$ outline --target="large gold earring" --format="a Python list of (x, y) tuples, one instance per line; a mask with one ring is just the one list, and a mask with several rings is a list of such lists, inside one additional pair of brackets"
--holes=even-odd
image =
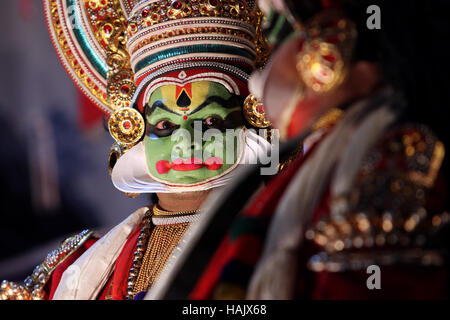
[(338, 11), (326, 11), (317, 15), (307, 24), (306, 31), (306, 39), (300, 52), (297, 57), (297, 69), (305, 85), (314, 91), (320, 93), (328, 92), (334, 89), (342, 83), (348, 73), (349, 66), (352, 58), (357, 36), (356, 28), (353, 22), (347, 19)]
[(144, 133), (145, 129), (145, 123), (143, 118), (139, 111), (133, 108), (128, 107), (124, 107), (117, 110), (112, 114), (108, 122), (109, 131), (112, 137), (121, 145), (131, 145), (137, 143), (142, 137)]
[(271, 126), (271, 122), (266, 118), (266, 116), (263, 104), (258, 101), (256, 97), (252, 93), (244, 100), (243, 113), (245, 118), (248, 123), (257, 128), (263, 129), (267, 128)]
[[(142, 137), (145, 131), (145, 122), (140, 112), (133, 108), (128, 107), (124, 107), (115, 111), (111, 116), (108, 123), (109, 132), (116, 142), (112, 146), (108, 158), (108, 169), (110, 176), (115, 164), (120, 157), (137, 143)], [(140, 195), (139, 194), (127, 193), (123, 193), (132, 199)]]

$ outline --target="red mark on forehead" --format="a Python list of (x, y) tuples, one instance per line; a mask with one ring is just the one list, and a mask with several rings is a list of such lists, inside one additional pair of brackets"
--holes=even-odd
[(183, 86), (176, 86), (175, 99), (175, 100), (179, 100), (178, 99), (183, 91), (184, 90), (191, 100), (192, 98), (192, 85), (193, 84), (189, 83)]

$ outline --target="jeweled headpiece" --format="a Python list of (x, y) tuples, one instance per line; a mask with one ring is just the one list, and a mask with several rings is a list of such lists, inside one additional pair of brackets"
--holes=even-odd
[(247, 81), (254, 68), (264, 60), (263, 43), (260, 30), (262, 14), (258, 9), (254, 0), (50, 0), (44, 0), (46, 18), (53, 43), (65, 68), (82, 91), (99, 107), (110, 116), (108, 124), (110, 133), (117, 142), (110, 155), (110, 169), (119, 156), (137, 144), (146, 130), (142, 114), (152, 92), (165, 85), (175, 85), (177, 90), (189, 92), (191, 83), (198, 81), (218, 82), (232, 94), (244, 97), (248, 95)]
[(239, 95), (247, 93), (245, 88), (248, 76), (254, 68), (254, 62), (256, 57), (255, 42), (255, 33), (257, 21), (254, 1), (220, 0), (196, 0), (192, 1), (170, 0), (150, 1), (139, 2), (131, 12), (128, 20), (127, 33), (128, 38), (127, 49), (130, 55), (131, 66), (135, 74), (134, 78), (137, 86), (137, 97), (146, 102), (150, 93), (157, 87), (168, 83), (180, 85), (195, 78), (203, 78), (223, 84), (231, 92)]
[(248, 77), (254, 68), (257, 55), (260, 49), (255, 46), (257, 37), (256, 33), (261, 19), (254, 0), (142, 0), (44, 0), (47, 21), (52, 40), (60, 58), (71, 77), (88, 97), (108, 115), (123, 107), (132, 107), (136, 102), (141, 112), (145, 99), (159, 86), (170, 83), (180, 85), (189, 81), (203, 78), (223, 84), (230, 92), (244, 96), (248, 93), (246, 87)]

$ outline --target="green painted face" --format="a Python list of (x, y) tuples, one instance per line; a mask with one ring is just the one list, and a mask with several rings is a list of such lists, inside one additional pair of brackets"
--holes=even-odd
[(238, 156), (238, 138), (225, 137), (227, 129), (235, 129), (243, 126), (241, 111), (241, 101), (237, 96), (233, 95), (222, 85), (214, 82), (204, 81), (197, 81), (184, 86), (168, 85), (159, 88), (152, 93), (146, 108), (146, 135), (144, 139), (147, 165), (152, 176), (158, 180), (166, 183), (183, 185), (200, 183), (220, 175), (234, 166)]

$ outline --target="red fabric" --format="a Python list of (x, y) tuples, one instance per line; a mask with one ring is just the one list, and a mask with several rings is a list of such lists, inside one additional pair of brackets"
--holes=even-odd
[[(252, 217), (264, 216), (265, 217), (270, 217), (277, 206), (280, 199), (291, 180), (294, 177), (298, 170), (311, 152), (308, 152), (305, 156), (300, 156), (292, 162), (289, 166), (267, 185), (262, 192), (260, 192), (253, 202), (245, 210), (245, 215)], [(314, 145), (311, 149), (314, 149)]]
[[(245, 264), (252, 265), (256, 264), (259, 258), (262, 247), (260, 239), (252, 235), (247, 235), (240, 237), (234, 242), (230, 242), (229, 234), (221, 244), (221, 245), (208, 266), (204, 275), (196, 285), (189, 298), (195, 300), (210, 299), (223, 267), (231, 259), (237, 259)], [(251, 246), (251, 251), (247, 250)]]
[[(262, 249), (261, 244), (255, 245), (255, 239), (250, 240), (245, 237), (240, 241), (232, 243), (228, 236), (224, 239), (200, 278), (190, 296), (191, 299), (210, 299), (215, 288), (218, 283), (222, 269), (228, 261), (234, 258), (245, 256), (245, 253), (249, 254), (248, 248), (251, 246), (252, 255), (246, 261), (251, 260), (254, 264), (258, 259)], [(243, 215), (250, 217), (260, 217), (264, 219), (270, 219), (274, 212), (282, 195), (302, 164), (308, 157), (317, 144), (314, 144), (306, 155), (297, 157), (288, 167), (269, 183), (265, 189), (257, 195), (255, 199), (244, 211)]]
[(228, 234), (221, 244), (213, 257), (209, 263), (202, 276), (191, 293), (189, 299), (196, 300), (201, 300), (209, 298), (213, 289), (217, 282), (217, 279), (219, 279), (222, 267), (228, 260), (227, 251), (230, 244), (230, 240)]
[(127, 284), (128, 274), (132, 264), (134, 251), (137, 244), (139, 235), (141, 230), (141, 225), (139, 225), (133, 232), (130, 236), (120, 254), (117, 260), (115, 267), (114, 273), (112, 277), (113, 284), (112, 291), (112, 300), (123, 300), (127, 294)]
[[(112, 280), (113, 281), (113, 285), (111, 293), (113, 300), (123, 300), (126, 295), (128, 273), (132, 263), (134, 250), (136, 246), (138, 237), (142, 226), (140, 224), (133, 232), (125, 244), (116, 262), (114, 272), (101, 292), (97, 300), (105, 300), (105, 299)], [(45, 290), (50, 301), (52, 299), (61, 279), (62, 275), (67, 268), (73, 263), (88, 249), (99, 239), (88, 239), (80, 248), (71, 255), (55, 269), (46, 285)]]
[(98, 240), (99, 239), (91, 238), (84, 242), (82, 246), (63, 261), (53, 272), (51, 276), (44, 289), (47, 294), (49, 300), (52, 300), (55, 292), (58, 286), (61, 279), (62, 275), (66, 269)]
[[(448, 289), (449, 280), (447, 268), (426, 268), (419, 266), (381, 266), (381, 290), (368, 290), (366, 281), (371, 276), (364, 270), (339, 273), (331, 273), (325, 272), (315, 273), (307, 269), (305, 259), (317, 253), (318, 248), (311, 242), (306, 242), (299, 255), (299, 265), (300, 269), (295, 284), (295, 298), (326, 300), (334, 300), (381, 299), (385, 300), (406, 299), (410, 300), (421, 299), (445, 299), (449, 298)], [(242, 236), (242, 241), (231, 242), (228, 235), (223, 241), (191, 294), (192, 299), (211, 299), (214, 291), (221, 282), (221, 274), (228, 262), (233, 260), (242, 261), (251, 266), (261, 253), (261, 245), (252, 241), (249, 237)], [(269, 220), (285, 190), (307, 157), (300, 157), (282, 173), (269, 183), (267, 187), (258, 194), (255, 199), (244, 212), (244, 216), (249, 216), (263, 220)], [(429, 204), (433, 209), (427, 211), (439, 213), (443, 211), (442, 205), (445, 201), (445, 182), (439, 174), (434, 189), (430, 190), (427, 199)], [(326, 189), (320, 202), (314, 212), (312, 221), (316, 222), (322, 217), (329, 214), (330, 190)], [(312, 149), (307, 155), (311, 154)], [(317, 142), (313, 147), (317, 146)]]
[(323, 107), (321, 104), (320, 96), (309, 96), (311, 97), (306, 97), (300, 100), (290, 118), (290, 121), (287, 128), (287, 137), (292, 138), (297, 136), (303, 132), (310, 123), (310, 121), (316, 117)]
[[(262, 244), (259, 238), (254, 235), (246, 235), (240, 236), (237, 240), (233, 242), (229, 250), (229, 256), (233, 257), (233, 258), (238, 260), (243, 263), (249, 265), (254, 265), (258, 262), (260, 255), (261, 250), (262, 252)], [(244, 249), (250, 246), (253, 250), (249, 251)]]
[(121, 252), (116, 261), (113, 273), (107, 283), (104, 287), (97, 300), (105, 300), (112, 282), (111, 292), (109, 293), (112, 297), (112, 300), (124, 300), (126, 294), (128, 274), (133, 260), (133, 254), (137, 243), (141, 228), (140, 224), (130, 235)]
[(111, 284), (112, 280), (113, 282), (113, 278), (111, 275), (110, 277), (102, 291), (100, 292), (100, 296), (96, 299), (99, 300), (106, 300), (106, 296), (108, 295), (108, 289), (110, 288)]

